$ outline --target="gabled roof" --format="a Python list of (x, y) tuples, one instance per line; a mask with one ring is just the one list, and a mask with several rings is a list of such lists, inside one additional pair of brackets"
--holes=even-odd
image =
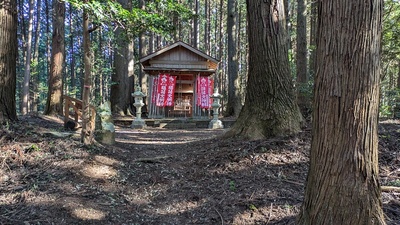
[(179, 41), (146, 56), (140, 59), (140, 62), (143, 66), (143, 70), (150, 74), (156, 75), (161, 72), (173, 72), (177, 73), (190, 72), (201, 73), (205, 75), (209, 75), (214, 74), (218, 66), (219, 61), (216, 59), (193, 47), (181, 41)]
[(181, 46), (194, 53), (204, 58), (214, 62), (218, 64), (219, 62), (220, 61), (216, 59), (197, 49), (181, 41), (178, 41), (157, 51), (146, 56), (140, 59), (141, 64), (142, 63), (148, 60), (164, 53), (179, 46)]

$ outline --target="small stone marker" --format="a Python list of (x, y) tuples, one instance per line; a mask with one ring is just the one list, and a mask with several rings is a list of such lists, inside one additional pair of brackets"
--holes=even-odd
[(114, 144), (115, 142), (115, 127), (113, 123), (112, 115), (111, 111), (110, 102), (105, 102), (104, 104), (100, 105), (99, 113), (101, 120), (101, 124), (102, 130), (97, 132), (98, 136), (98, 140), (100, 143), (107, 144)]

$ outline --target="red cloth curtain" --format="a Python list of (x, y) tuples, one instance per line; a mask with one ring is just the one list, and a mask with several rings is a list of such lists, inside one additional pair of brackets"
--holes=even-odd
[(169, 106), (173, 106), (174, 104), (174, 95), (176, 83), (176, 76), (172, 76), (169, 74), (161, 74), (157, 76), (159, 77), (154, 78), (152, 90), (153, 90), (152, 96), (152, 100), (153, 104), (155, 102), (157, 106), (162, 107)]
[(166, 95), (166, 99), (164, 105), (167, 106), (174, 106), (174, 97), (176, 82), (176, 76), (168, 76), (167, 87)]
[(214, 82), (210, 77), (202, 76), (198, 76), (196, 83), (197, 85), (197, 98), (196, 105), (199, 106), (201, 107), (199, 108), (207, 109), (211, 108), (212, 98), (211, 100), (210, 96), (213, 92), (213, 86)]

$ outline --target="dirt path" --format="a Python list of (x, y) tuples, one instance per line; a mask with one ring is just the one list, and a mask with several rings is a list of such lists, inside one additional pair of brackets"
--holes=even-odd
[[(190, 130), (174, 130), (150, 128), (145, 130), (135, 130), (118, 126), (115, 146), (95, 146), (88, 148), (81, 145), (77, 134), (69, 137), (55, 137), (51, 132), (60, 131), (60, 121), (49, 118), (30, 117), (0, 133), (0, 205), (0, 224), (178, 224), (294, 224), (296, 215), (301, 204), (307, 170), (310, 134), (306, 131), (292, 138), (248, 142), (232, 140), (221, 140), (217, 137), (225, 130), (194, 129)], [(399, 155), (400, 125), (396, 123), (382, 124), (381, 135), (381, 171), (384, 184), (393, 184), (399, 180), (400, 166)], [(390, 192), (383, 195), (384, 208), (389, 224), (400, 224), (399, 193)]]

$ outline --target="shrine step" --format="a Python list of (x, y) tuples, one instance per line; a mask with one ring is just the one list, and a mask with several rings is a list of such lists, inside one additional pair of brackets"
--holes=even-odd
[(186, 122), (182, 123), (172, 122), (160, 122), (159, 125), (160, 128), (178, 129), (186, 129), (197, 128), (196, 123), (190, 123)]
[[(209, 124), (211, 119), (149, 119), (145, 118), (146, 125), (150, 127), (168, 128), (177, 129), (186, 129), (201, 128), (208, 129)], [(114, 123), (117, 125), (125, 127), (130, 127), (132, 123), (133, 119), (132, 117), (114, 117)], [(235, 119), (222, 119), (223, 124), (224, 128), (228, 128), (232, 126), (235, 122)]]

